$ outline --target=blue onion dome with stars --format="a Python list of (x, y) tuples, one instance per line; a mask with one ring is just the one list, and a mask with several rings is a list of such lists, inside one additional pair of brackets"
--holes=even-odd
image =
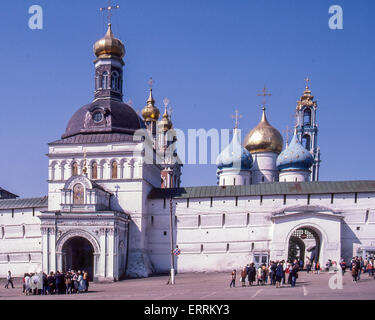
[(248, 150), (241, 145), (241, 141), (240, 132), (236, 127), (233, 132), (233, 138), (231, 142), (219, 155), (216, 160), (216, 164), (219, 170), (232, 169), (246, 170), (250, 170), (253, 164), (253, 160), (252, 156)]
[(305, 148), (303, 146), (298, 140), (297, 136), (295, 131), (293, 138), (290, 143), (286, 148), (278, 157), (276, 163), (277, 167), (280, 171), (283, 170), (297, 169), (300, 170), (309, 170), (312, 165), (313, 165), (314, 161), (313, 157), (309, 151)]

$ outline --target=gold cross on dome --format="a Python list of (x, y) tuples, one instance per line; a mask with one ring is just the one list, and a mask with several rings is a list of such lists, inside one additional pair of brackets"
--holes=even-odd
[(307, 78), (303, 80), (306, 82), (306, 88), (309, 88), (309, 82), (311, 82), (311, 79), (307, 77)]
[(121, 7), (118, 5), (113, 5), (111, 4), (111, 0), (108, 0), (108, 6), (103, 8), (100, 8), (100, 11), (106, 11), (107, 9), (108, 13), (107, 17), (108, 23), (109, 24), (111, 24), (112, 10), (118, 9)]
[(165, 108), (166, 110), (170, 102), (168, 98), (164, 98), (163, 101)]
[(148, 82), (148, 83), (150, 87), (150, 89), (151, 91), (155, 82), (152, 78), (151, 76)]
[(264, 109), (265, 109), (266, 103), (266, 98), (271, 96), (273, 95), (268, 92), (267, 91), (266, 87), (264, 86), (263, 90), (262, 88), (262, 93), (258, 94), (258, 96), (262, 96), (263, 98), (262, 102), (263, 108)]
[(286, 145), (288, 145), (289, 141), (289, 135), (292, 131), (290, 127), (288, 126), (290, 125), (286, 125), (286, 128), (284, 132), (285, 132), (286, 136)]
[(235, 115), (232, 115), (232, 118), (235, 119), (235, 129), (238, 129), (239, 123), (239, 119), (243, 118), (242, 117), (242, 115), (240, 115), (238, 110), (236, 108), (235, 113)]

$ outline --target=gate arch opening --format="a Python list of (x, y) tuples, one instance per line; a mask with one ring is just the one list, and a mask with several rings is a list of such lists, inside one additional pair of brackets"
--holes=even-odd
[(298, 260), (301, 259), (306, 263), (307, 257), (312, 262), (316, 262), (320, 261), (320, 253), (321, 249), (322, 239), (319, 233), (313, 228), (306, 226), (304, 227), (299, 227), (298, 229), (294, 230), (289, 239), (288, 246), (288, 260), (292, 262), (296, 259)]
[(90, 241), (83, 237), (76, 236), (69, 239), (65, 242), (62, 248), (63, 261), (62, 268), (64, 272), (70, 270), (81, 271), (86, 270), (88, 273), (91, 281), (93, 280), (94, 272), (94, 249)]

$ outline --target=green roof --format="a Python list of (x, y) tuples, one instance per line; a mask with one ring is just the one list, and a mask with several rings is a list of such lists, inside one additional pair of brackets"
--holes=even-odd
[(32, 208), (47, 207), (48, 205), (48, 198), (46, 195), (45, 197), (35, 198), (14, 199), (6, 199), (0, 200), (0, 210), (3, 209), (17, 209)]
[(283, 195), (321, 194), (356, 193), (368, 193), (375, 192), (375, 180), (364, 180), (362, 181), (329, 181), (307, 182), (284, 182), (264, 183), (252, 185), (232, 186), (207, 186), (174, 188), (170, 189), (154, 188), (150, 193), (148, 197), (150, 199), (170, 198), (171, 196), (176, 199), (197, 198), (222, 197), (260, 196)]

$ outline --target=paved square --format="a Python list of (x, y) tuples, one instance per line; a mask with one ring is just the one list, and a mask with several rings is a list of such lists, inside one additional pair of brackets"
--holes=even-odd
[(340, 299), (354, 300), (358, 299), (375, 300), (375, 280), (366, 274), (361, 276), (361, 280), (357, 283), (353, 283), (351, 275), (347, 273), (344, 277), (342, 290), (333, 290), (328, 287), (329, 280), (333, 275), (328, 273), (314, 274), (308, 274), (300, 271), (297, 285), (294, 289), (287, 285), (278, 289), (271, 285), (247, 287), (241, 287), (241, 283), (237, 280), (237, 288), (229, 288), (230, 274), (224, 273), (217, 273), (177, 274), (175, 285), (166, 285), (169, 276), (158, 276), (147, 278), (126, 280), (114, 283), (90, 283), (90, 292), (83, 294), (39, 296), (23, 296), (21, 279), (15, 279), (15, 289), (4, 289), (5, 279), (1, 279), (0, 299), (25, 300), (75, 300), (79, 299), (86, 300), (183, 300), (271, 300), (293, 300), (316, 299), (323, 300)]

